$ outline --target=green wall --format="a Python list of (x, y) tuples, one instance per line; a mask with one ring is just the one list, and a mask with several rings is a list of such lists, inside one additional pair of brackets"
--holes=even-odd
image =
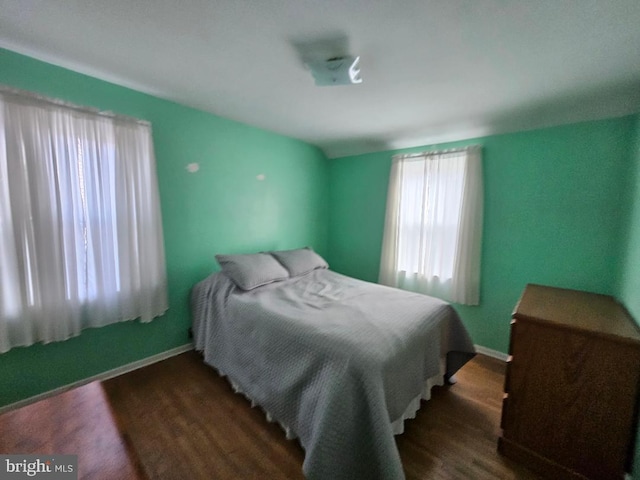
[[(322, 255), (326, 253), (328, 163), (321, 150), (307, 144), (105, 82), (4, 50), (0, 50), (0, 83), (81, 104), (149, 120), (152, 124), (160, 190), (167, 263), (170, 310), (163, 316), (146, 325), (135, 321), (84, 331), (80, 336), (64, 342), (13, 349), (0, 357), (0, 406), (8, 404), (187, 343), (189, 324), (188, 297), (191, 286), (216, 268), (214, 257), (215, 253), (235, 253), (313, 245)], [(189, 174), (184, 167), (193, 162), (200, 163), (200, 172)], [(263, 182), (255, 178), (260, 174), (267, 176)]]
[[(625, 238), (618, 296), (640, 324), (640, 114), (636, 118), (634, 137), (631, 146), (631, 161), (632, 169), (630, 186), (629, 211), (627, 218), (627, 234)], [(636, 440), (634, 472), (633, 479), (640, 480), (640, 430)], [(640, 411), (640, 404), (637, 409)]]
[(389, 171), (392, 154), (473, 144), (482, 144), (485, 194), (482, 260), (481, 305), (476, 307), (456, 306), (476, 343), (504, 353), (507, 349), (511, 312), (526, 283), (538, 283), (615, 294), (622, 257), (621, 248), (623, 226), (619, 212), (628, 196), (630, 167), (629, 146), (634, 134), (635, 117), (625, 117), (487, 137), (461, 142), (340, 158), (330, 161), (330, 194), (329, 259), (333, 269), (365, 280), (377, 281)]
[(633, 166), (633, 171), (630, 177), (631, 182), (627, 234), (625, 244), (623, 262), (621, 272), (621, 280), (619, 296), (638, 322), (640, 322), (640, 114), (636, 119), (633, 143), (631, 149), (631, 162)]

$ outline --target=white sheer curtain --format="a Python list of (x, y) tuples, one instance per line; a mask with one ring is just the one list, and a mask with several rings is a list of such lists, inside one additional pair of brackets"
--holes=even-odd
[(390, 176), (379, 280), (383, 284), (428, 294), (461, 304), (477, 305), (479, 300), (481, 239), (482, 235), (483, 199), (481, 152), (479, 145), (462, 149), (393, 157)]
[(103, 115), (29, 95), (0, 89), (0, 352), (6, 352), (12, 347), (63, 340), (79, 334), (82, 329), (138, 318), (146, 323), (167, 310), (166, 274), (158, 190), (150, 125), (144, 122)]

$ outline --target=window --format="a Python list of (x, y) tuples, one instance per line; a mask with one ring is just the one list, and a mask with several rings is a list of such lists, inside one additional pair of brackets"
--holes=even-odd
[(0, 259), (0, 353), (15, 346), (62, 340), (79, 334), (82, 329), (137, 318), (147, 322), (167, 310), (165, 261), (157, 182), (150, 125), (141, 121), (97, 113), (25, 93), (2, 89), (0, 93)]
[(463, 149), (398, 156), (394, 157), (390, 177), (380, 274), (381, 283), (437, 296), (456, 303), (479, 304), (480, 250), (482, 223), (482, 181), (480, 147), (470, 147)]

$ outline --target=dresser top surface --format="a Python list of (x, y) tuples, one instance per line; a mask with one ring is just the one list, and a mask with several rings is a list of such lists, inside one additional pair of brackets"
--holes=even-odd
[(640, 343), (640, 329), (625, 308), (610, 296), (586, 292), (532, 284), (528, 284), (525, 289), (513, 313), (513, 318), (528, 319), (581, 330), (597, 335), (602, 335), (618, 337)]

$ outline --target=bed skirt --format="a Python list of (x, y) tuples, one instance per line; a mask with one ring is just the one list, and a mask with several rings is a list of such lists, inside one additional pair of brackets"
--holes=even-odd
[[(435, 386), (444, 386), (444, 379), (446, 360), (441, 357), (440, 364), (440, 373), (427, 379), (424, 384), (421, 393), (411, 400), (402, 415), (390, 424), (394, 435), (398, 435), (404, 433), (404, 421), (415, 418), (418, 410), (420, 409), (422, 400), (427, 401), (431, 399), (431, 389)], [(288, 425), (284, 424), (276, 419), (266, 410), (251, 398), (247, 393), (242, 390), (236, 382), (223, 372), (214, 367), (211, 367), (221, 376), (227, 379), (235, 393), (241, 394), (250, 401), (252, 408), (258, 406), (264, 413), (267, 420), (271, 423), (278, 423), (285, 433), (287, 439), (292, 440), (297, 438), (296, 434)]]

